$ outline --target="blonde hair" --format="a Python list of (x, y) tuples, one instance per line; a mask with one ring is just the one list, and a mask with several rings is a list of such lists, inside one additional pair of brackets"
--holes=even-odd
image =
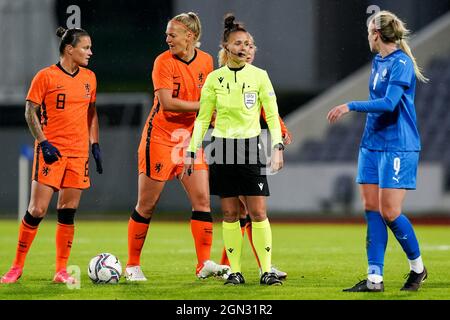
[[(222, 44), (221, 47), (221, 48), (218, 53), (218, 63), (219, 67), (225, 66), (226, 65), (228, 61), (228, 57)], [(248, 32), (247, 32), (249, 39), (250, 43), (253, 44), (256, 53), (257, 48), (253, 36)]]
[(191, 31), (194, 35), (195, 46), (199, 48), (201, 43), (199, 41), (201, 37), (201, 23), (199, 18), (197, 14), (193, 12), (190, 12), (186, 13), (182, 13), (177, 15), (170, 20), (172, 20), (180, 23), (184, 25), (187, 29), (187, 30)]
[(390, 42), (398, 44), (401, 50), (405, 52), (411, 59), (413, 63), (416, 77), (422, 82), (426, 83), (430, 80), (425, 77), (422, 71), (421, 67), (419, 67), (415, 58), (413, 55), (408, 42), (410, 31), (406, 27), (404, 22), (397, 17), (394, 13), (385, 10), (379, 12), (372, 18), (371, 23), (374, 23), (376, 30), (379, 32), (381, 40), (384, 42)]
[(222, 46), (218, 53), (218, 63), (219, 67), (225, 66), (226, 65), (228, 61), (228, 57), (226, 53), (224, 48)]

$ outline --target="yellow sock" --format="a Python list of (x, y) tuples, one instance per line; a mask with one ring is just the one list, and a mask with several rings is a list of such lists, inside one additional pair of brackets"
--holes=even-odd
[(262, 272), (270, 272), (271, 268), (272, 239), (271, 227), (268, 219), (260, 222), (252, 221), (252, 231), (253, 243), (259, 258)]
[(225, 248), (227, 252), (227, 256), (230, 263), (230, 266), (233, 273), (241, 272), (241, 255), (243, 239), (239, 220), (232, 223), (228, 223), (223, 220), (223, 237)]

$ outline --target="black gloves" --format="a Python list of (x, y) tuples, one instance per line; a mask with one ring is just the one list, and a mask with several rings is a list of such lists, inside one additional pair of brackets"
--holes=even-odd
[[(41, 148), (43, 155), (44, 160), (46, 164), (51, 164), (58, 160), (61, 156), (61, 155), (58, 149), (54, 146), (47, 140), (45, 140), (39, 144)], [(103, 172), (102, 161), (100, 148), (98, 143), (94, 143), (93, 145), (92, 143), (92, 154), (94, 158), (96, 165), (96, 171), (100, 174), (104, 173)]]
[(58, 160), (61, 156), (59, 150), (46, 140), (40, 143), (40, 145), (43, 155), (44, 160), (46, 164), (51, 164)]
[(96, 165), (96, 171), (100, 174), (104, 173), (103, 172), (102, 163), (101, 153), (100, 148), (98, 143), (94, 143), (91, 148), (92, 150), (92, 154), (94, 158)]

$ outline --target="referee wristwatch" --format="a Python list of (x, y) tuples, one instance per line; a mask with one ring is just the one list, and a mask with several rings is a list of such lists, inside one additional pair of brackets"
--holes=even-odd
[(196, 153), (194, 152), (188, 151), (186, 155), (188, 158), (192, 158), (195, 159), (196, 157)]
[(279, 143), (275, 145), (274, 148), (275, 149), (280, 150), (284, 150), (285, 148), (285, 146), (281, 143)]

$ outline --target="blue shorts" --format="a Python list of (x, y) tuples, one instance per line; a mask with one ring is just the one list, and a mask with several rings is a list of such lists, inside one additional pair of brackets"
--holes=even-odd
[(396, 151), (389, 152), (387, 151), (377, 151), (364, 148), (360, 148), (358, 160), (358, 174), (356, 180), (357, 183), (362, 184), (377, 184), (381, 188), (406, 189), (416, 189), (416, 180), (419, 157), (419, 152), (415, 151), (400, 152)]

